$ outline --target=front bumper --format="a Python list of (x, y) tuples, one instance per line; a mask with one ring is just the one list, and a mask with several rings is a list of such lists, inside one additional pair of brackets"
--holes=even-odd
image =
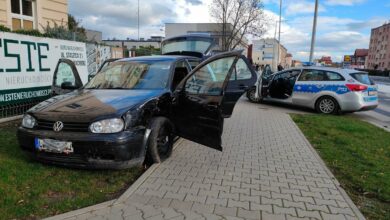
[[(95, 134), (87, 132), (57, 132), (45, 130), (37, 130), (20, 127), (17, 133), (18, 140), (21, 148), (27, 152), (35, 159), (44, 163), (76, 168), (95, 169), (120, 169), (127, 168), (138, 165), (141, 165), (144, 159), (145, 153), (144, 139), (145, 129), (138, 129), (112, 134)], [(42, 152), (35, 148), (35, 138), (48, 139), (52, 139), (72, 142), (74, 153), (68, 154)]]

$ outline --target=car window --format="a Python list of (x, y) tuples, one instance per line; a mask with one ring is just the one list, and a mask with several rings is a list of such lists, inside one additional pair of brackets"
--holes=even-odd
[(354, 73), (350, 74), (353, 78), (361, 83), (368, 85), (373, 85), (374, 83), (369, 77), (368, 73), (364, 72), (356, 72), (358, 73)]
[(196, 94), (217, 95), (221, 95), (222, 89), (223, 84), (230, 69), (236, 57), (226, 57), (211, 62), (201, 68), (192, 75), (187, 81), (185, 87), (185, 91), (191, 94)]
[(189, 66), (190, 64), (191, 69), (194, 69), (196, 66), (200, 64), (200, 60), (188, 60)]
[(245, 61), (241, 58), (237, 61), (237, 62), (235, 66), (235, 76), (236, 80), (240, 80), (251, 79), (252, 77), (252, 73)]
[(303, 70), (303, 71), (300, 77), (299, 76), (299, 81), (326, 81), (327, 77), (324, 71), (318, 70)]
[(55, 83), (55, 86), (60, 87), (61, 87), (61, 84), (66, 82), (70, 84), (68, 85), (75, 86), (76, 82), (73, 72), (72, 67), (68, 64), (64, 62), (61, 62), (58, 67)]
[(97, 74), (84, 88), (91, 89), (159, 89), (166, 88), (169, 79), (172, 62), (170, 61), (130, 61), (125, 62), (117, 62), (113, 63)]
[(343, 81), (345, 80), (344, 77), (343, 78), (340, 74), (333, 72), (328, 72), (327, 70), (326, 74), (328, 82), (329, 81)]
[(171, 87), (172, 91), (176, 89), (176, 88), (182, 80), (186, 77), (189, 72), (189, 68), (187, 64), (187, 62), (183, 61), (180, 61), (175, 64), (174, 72)]

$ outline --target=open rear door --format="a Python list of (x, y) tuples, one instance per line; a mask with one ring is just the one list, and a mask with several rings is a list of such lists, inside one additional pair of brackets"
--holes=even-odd
[[(180, 84), (175, 92), (175, 94), (172, 111), (172, 119), (175, 126), (177, 135), (195, 142), (218, 150), (222, 150), (221, 142), (221, 138), (223, 130), (223, 125), (224, 107), (229, 100), (229, 108), (233, 109), (238, 99), (236, 98), (229, 98), (230, 95), (226, 91), (231, 77), (236, 65), (241, 58), (242, 51), (234, 51), (216, 55), (204, 61), (195, 68)], [(253, 85), (252, 80), (245, 80), (241, 83), (236, 82), (244, 88)], [(243, 93), (244, 89), (233, 95), (236, 97), (238, 93)]]
[(82, 82), (76, 67), (72, 60), (66, 59), (60, 59), (58, 62), (54, 73), (52, 85), (52, 96), (65, 94), (77, 89), (83, 86)]

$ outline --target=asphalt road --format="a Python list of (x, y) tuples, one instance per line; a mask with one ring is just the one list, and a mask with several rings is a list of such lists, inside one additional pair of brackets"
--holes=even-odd
[(388, 77), (373, 77), (371, 78), (375, 81), (379, 88), (379, 104), (378, 108), (375, 109), (371, 111), (354, 113), (357, 117), (375, 124), (385, 129), (390, 131), (390, 78)]

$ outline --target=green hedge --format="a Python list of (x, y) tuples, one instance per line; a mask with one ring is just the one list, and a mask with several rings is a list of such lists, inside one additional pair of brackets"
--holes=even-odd
[(41, 32), (35, 29), (33, 30), (22, 30), (24, 29), (12, 31), (7, 27), (0, 25), (0, 31), (5, 32), (17, 33), (18, 34), (33, 36), (38, 37), (44, 37), (57, 39), (70, 40), (75, 41), (86, 42), (87, 41), (86, 37), (84, 33), (74, 33), (65, 27), (55, 24), (53, 28), (48, 25), (44, 29), (45, 33), (41, 33)]

